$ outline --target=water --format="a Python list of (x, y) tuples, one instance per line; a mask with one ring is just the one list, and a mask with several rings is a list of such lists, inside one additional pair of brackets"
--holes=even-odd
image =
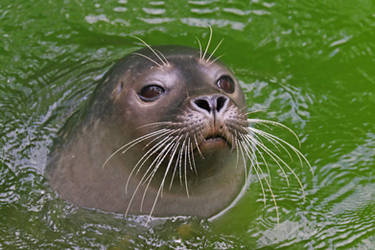
[[(375, 4), (371, 1), (307, 1), (303, 0), (271, 1), (217, 1), (213, 0), (191, 1), (83, 1), (44, 1), (39, 0), (17, 1), (1, 0), (0, 8), (0, 248), (65, 248), (69, 247), (122, 248), (263, 248), (309, 249), (330, 248), (374, 249), (375, 245), (375, 105), (374, 42)], [(291, 165), (304, 184), (306, 196), (305, 201), (297, 182), (291, 175), (289, 187), (276, 167), (271, 169), (272, 185), (280, 212), (279, 225), (270, 193), (266, 191), (266, 205), (259, 184), (255, 179), (245, 196), (234, 209), (218, 220), (211, 223), (193, 218), (172, 218), (153, 222), (153, 226), (144, 226), (142, 216), (124, 219), (121, 215), (111, 214), (78, 208), (58, 199), (48, 188), (48, 184), (43, 177), (47, 156), (58, 130), (69, 115), (80, 107), (88, 97), (101, 77), (116, 60), (140, 46), (130, 35), (138, 35), (151, 44), (177, 44), (197, 47), (195, 36), (206, 42), (208, 35), (207, 24), (214, 28), (214, 44), (224, 37), (224, 42), (217, 54), (223, 54), (222, 60), (233, 69), (245, 90), (250, 110), (267, 110), (257, 116), (278, 121), (292, 128), (301, 138), (301, 149), (312, 164), (313, 172), (293, 161)], [(283, 131), (273, 131), (296, 145), (294, 138)]]

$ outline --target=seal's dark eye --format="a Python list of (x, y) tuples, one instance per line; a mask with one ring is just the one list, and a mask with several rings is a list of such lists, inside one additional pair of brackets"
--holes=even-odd
[(150, 102), (154, 101), (160, 97), (165, 91), (161, 86), (155, 85), (147, 85), (142, 88), (139, 94), (140, 98), (144, 101), (146, 102)]
[(229, 76), (227, 75), (223, 75), (225, 76), (222, 76), (217, 80), (216, 85), (221, 89), (228, 93), (233, 93), (235, 88), (235, 85), (233, 79)]

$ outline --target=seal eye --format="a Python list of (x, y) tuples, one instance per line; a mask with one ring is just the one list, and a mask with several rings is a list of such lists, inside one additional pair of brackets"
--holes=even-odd
[(144, 101), (146, 102), (150, 102), (154, 101), (160, 97), (165, 91), (161, 86), (155, 85), (147, 85), (142, 88), (139, 94), (140, 98)]
[(235, 88), (235, 85), (233, 79), (229, 76), (227, 75), (223, 75), (225, 76), (222, 76), (217, 80), (216, 85), (221, 89), (228, 93), (233, 93)]

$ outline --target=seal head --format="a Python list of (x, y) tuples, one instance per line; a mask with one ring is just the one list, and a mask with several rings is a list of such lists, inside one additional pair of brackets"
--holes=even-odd
[(238, 139), (241, 134), (248, 133), (243, 129), (247, 127), (245, 98), (233, 73), (223, 64), (210, 57), (206, 59), (198, 50), (180, 46), (162, 46), (142, 49), (127, 56), (114, 65), (98, 86), (84, 110), (84, 115), (74, 121), (79, 124), (71, 129), (64, 128), (61, 135), (62, 141), (54, 148), (49, 160), (47, 175), (53, 188), (65, 199), (81, 206), (103, 209), (109, 211), (162, 216), (181, 215), (193, 215), (207, 217), (219, 212), (227, 206), (236, 197), (244, 183), (246, 168), (238, 152)]

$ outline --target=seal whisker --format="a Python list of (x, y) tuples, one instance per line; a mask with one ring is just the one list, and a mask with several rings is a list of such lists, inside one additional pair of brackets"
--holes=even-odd
[(241, 135), (241, 137), (244, 149), (246, 153), (251, 160), (251, 163), (254, 168), (256, 168), (256, 171), (257, 177), (261, 185), (262, 192), (264, 197), (264, 203), (266, 200), (264, 189), (264, 187), (262, 183), (262, 178), (260, 178), (259, 171), (263, 176), (263, 171), (259, 164), (256, 153), (259, 153), (263, 159), (263, 156), (261, 152), (262, 151), (256, 150), (257, 143), (258, 144), (259, 144), (258, 140), (254, 139), (256, 138), (252, 138), (248, 135), (244, 136), (245, 135)]
[[(143, 175), (136, 187), (129, 201), (128, 206), (126, 210), (125, 215), (127, 215), (131, 206), (132, 203), (139, 188), (144, 182), (144, 181), (147, 177), (148, 173), (149, 173), (153, 166), (159, 159), (160, 154), (159, 152), (158, 158), (157, 156), (149, 166)], [(141, 212), (142, 210), (143, 201), (141, 204)], [(162, 150), (165, 150), (169, 147), (166, 147)], [(169, 143), (172, 144), (173, 142), (173, 141)], [(152, 170), (155, 171), (155, 168)]]
[(161, 140), (148, 150), (137, 162), (131, 171), (128, 177), (125, 188), (125, 192), (127, 193), (127, 192), (131, 177), (135, 174), (133, 173), (138, 174), (141, 168), (148, 159), (167, 143), (170, 141), (173, 141), (173, 137), (169, 136), (167, 136)]
[(139, 126), (138, 129), (142, 128), (156, 126), (154, 127), (165, 125), (163, 126), (167, 126), (169, 127), (173, 125), (177, 125), (180, 124), (180, 123), (168, 121), (163, 121), (161, 122), (157, 122), (149, 123)]
[(265, 153), (271, 157), (271, 158), (277, 165), (282, 172), (283, 175), (286, 180), (288, 187), (290, 184), (289, 179), (285, 171), (280, 163), (280, 162), (285, 166), (289, 165), (284, 161), (276, 154), (274, 152), (264, 145), (264, 143), (259, 140), (257, 140), (258, 144), (256, 145), (260, 147), (260, 149), (264, 150)]
[(157, 193), (155, 197), (154, 201), (149, 214), (149, 219), (148, 217), (147, 223), (148, 223), (153, 212), (155, 208), (157, 201), (159, 197), (159, 194), (162, 198), (162, 193), (164, 186), (165, 181), (168, 173), (173, 161), (173, 159), (177, 151), (178, 146), (177, 148), (176, 144), (175, 143), (172, 155), (169, 161), (166, 169), (162, 180)]
[(139, 173), (140, 169), (143, 165), (150, 157), (156, 153), (168, 143), (171, 141), (174, 141), (175, 137), (173, 136), (167, 135), (167, 136), (158, 142), (149, 149), (138, 161), (133, 169), (135, 170), (138, 166), (138, 169), (136, 173), (137, 174)]
[(165, 65), (169, 65), (169, 62), (163, 53), (156, 49), (154, 50), (163, 58), (163, 62), (165, 62)]
[(188, 135), (185, 135), (185, 137), (182, 143), (180, 150), (180, 156), (179, 161), (180, 159), (179, 166), (179, 174), (180, 184), (183, 185), (182, 176), (182, 169), (183, 161), (182, 163), (184, 150), (185, 149), (186, 137)]
[(302, 159), (307, 165), (308, 165), (311, 171), (313, 171), (311, 166), (309, 162), (306, 158), (299, 150), (289, 143), (282, 139), (274, 135), (258, 129), (251, 128), (254, 132), (254, 130), (259, 134), (265, 137), (265, 138), (269, 138), (273, 140), (276, 143), (280, 145), (284, 144), (292, 150), (299, 159), (301, 165), (303, 165)]
[[(263, 172), (259, 164), (254, 146), (254, 144), (252, 143), (247, 142), (243, 140), (240, 144), (240, 148), (243, 148), (243, 150), (246, 154), (249, 159), (250, 163), (250, 169), (254, 168), (255, 172), (255, 173), (260, 185), (263, 197), (263, 201), (266, 206), (266, 194), (265, 189), (261, 175), (263, 176)], [(271, 186), (266, 179), (266, 185), (269, 187), (271, 195), (274, 198), (274, 197)], [(279, 218), (277, 205), (276, 208), (276, 212), (277, 218)], [(274, 199), (273, 198), (274, 204), (277, 204), (276, 199)]]
[[(244, 112), (244, 116), (246, 116), (246, 117), (253, 114), (261, 112), (265, 112), (267, 110), (265, 109), (263, 110), (257, 110), (249, 111), (245, 113)], [(250, 119), (252, 118), (247, 118)]]
[[(164, 133), (159, 135), (150, 142), (145, 146), (142, 148), (144, 149), (148, 148), (153, 142), (160, 139), (161, 137), (162, 139), (155, 144), (149, 149), (146, 152), (138, 161), (134, 168), (136, 168), (137, 165), (150, 154), (152, 155), (153, 154), (162, 147), (165, 142), (171, 139), (173, 139), (173, 137), (172, 135), (174, 131), (170, 131), (170, 130)], [(147, 157), (146, 161), (148, 159)]]
[[(270, 168), (268, 162), (265, 157), (262, 151), (260, 150), (257, 151), (257, 152), (260, 156), (262, 160), (262, 161), (264, 164), (265, 165), (268, 176), (269, 182), (271, 185), (272, 181)], [(262, 142), (259, 142), (259, 140), (251, 138), (248, 139), (255, 140), (255, 142), (253, 143), (258, 144)]]
[(177, 158), (176, 159), (175, 164), (172, 175), (169, 187), (169, 190), (171, 190), (174, 180), (175, 177), (177, 172), (177, 168), (179, 167), (180, 163), (181, 154), (180, 153), (181, 149), (179, 149), (180, 144), (181, 140), (181, 139), (183, 136), (184, 135), (180, 135), (177, 142), (176, 146), (176, 150), (179, 150), (177, 154)]
[(206, 57), (208, 50), (210, 46), (211, 41), (213, 32), (212, 29), (212, 27), (210, 26), (208, 26), (210, 31), (209, 38), (204, 52), (202, 56), (201, 60), (206, 61), (205, 57)]
[[(278, 225), (279, 223), (279, 217), (280, 219), (279, 212), (276, 198), (274, 194), (271, 186), (267, 179), (268, 178), (263, 178), (268, 188), (271, 195), (272, 200), (274, 204), (277, 220)], [(254, 169), (256, 173), (257, 177), (259, 181), (259, 183), (262, 183), (262, 178), (261, 180), (259, 174), (258, 170), (262, 171), (258, 164), (258, 167), (255, 167)], [(261, 184), (264, 197), (264, 201), (266, 204), (265, 190), (263, 184)]]
[(134, 38), (138, 40), (142, 43), (162, 62), (162, 65), (167, 66), (168, 64), (169, 66), (168, 61), (164, 61), (162, 57), (147, 43), (142, 39), (136, 36), (133, 36)]
[[(258, 124), (260, 123), (268, 128), (270, 128), (266, 125), (273, 125), (287, 129), (289, 132), (293, 134), (293, 135), (297, 140), (300, 146), (300, 142), (298, 137), (291, 129), (284, 125), (280, 123), (272, 121), (256, 119), (251, 119), (254, 123)], [(280, 143), (276, 140), (270, 139), (270, 136), (268, 136), (272, 134), (268, 134), (267, 137), (268, 141), (277, 149), (279, 150), (279, 146), (287, 153), (290, 159), (294, 158), (290, 155), (290, 154), (289, 150), (286, 149), (282, 143)], [(249, 128), (247, 129), (253, 130), (254, 134), (256, 131), (249, 126)], [(266, 133), (265, 131), (259, 130), (258, 129), (259, 133)], [(300, 160), (301, 166), (302, 164), (302, 162), (298, 154), (297, 156)]]
[(196, 135), (194, 133), (194, 138), (197, 150), (202, 159), (206, 159), (205, 158), (200, 149), (199, 145), (197, 141)]
[(120, 152), (124, 150), (126, 151), (127, 150), (139, 143), (152, 137), (165, 131), (165, 129), (160, 129), (162, 130), (155, 131), (142, 136), (135, 139), (125, 144), (118, 149), (116, 150), (108, 157), (107, 158), (102, 165), (102, 168), (104, 168), (113, 157)]
[[(263, 201), (265, 205), (266, 203), (266, 195), (265, 190), (262, 179), (260, 176), (259, 171), (263, 172), (262, 171), (257, 160), (256, 155), (252, 154), (252, 155), (248, 157), (253, 158), (255, 163), (251, 163), (254, 168), (255, 172), (261, 188), (262, 192), (262, 194), (264, 199)], [(243, 150), (246, 150), (248, 145), (246, 144), (241, 144), (241, 147), (243, 147)]]
[[(180, 142), (179, 140), (181, 139), (182, 135), (178, 135), (180, 136), (174, 140), (173, 151), (173, 152), (169, 159), (168, 165), (172, 164), (175, 157), (176, 156), (178, 157), (178, 155), (177, 151), (180, 144)], [(176, 164), (174, 168), (173, 167), (173, 172), (172, 177), (170, 183), (169, 190), (171, 190), (173, 182), (173, 179), (175, 175), (176, 169)], [(163, 180), (167, 177), (165, 174), (165, 178), (164, 176)], [(177, 157), (176, 162), (178, 161), (178, 158)], [(169, 172), (169, 168), (167, 166), (167, 168)], [(177, 152), (177, 156), (176, 154)]]
[[(178, 141), (175, 141), (175, 144), (173, 146), (173, 152), (169, 160), (166, 170), (165, 174), (163, 178), (163, 185), (164, 187), (164, 183), (167, 178), (167, 175), (169, 171), (169, 169), (171, 165), (172, 164), (175, 157), (178, 149), (179, 143)], [(172, 182), (174, 180), (171, 180), (171, 184)], [(171, 190), (171, 187), (168, 189)], [(162, 196), (162, 193), (161, 194)]]
[(135, 52), (132, 54), (140, 56), (147, 59), (148, 60), (155, 64), (159, 67), (161, 68), (162, 66), (163, 65), (157, 62), (151, 58), (147, 56), (140, 53)]
[(240, 151), (242, 157), (243, 165), (245, 169), (244, 173), (245, 177), (244, 175), (245, 181), (246, 181), (248, 177), (247, 174), (246, 168), (247, 162), (245, 158), (245, 154), (244, 151), (246, 147), (243, 146), (242, 141), (238, 141), (238, 147)]
[[(193, 144), (194, 143), (190, 142), (190, 150), (189, 150), (191, 155), (192, 165), (193, 170), (196, 175), (198, 176), (197, 168), (196, 167), (194, 154), (193, 149)], [(190, 138), (189, 139), (190, 141)]]
[[(264, 151), (273, 159), (275, 163), (279, 166), (283, 173), (286, 178), (288, 184), (289, 186), (289, 182), (286, 174), (282, 166), (283, 165), (290, 171), (297, 181), (299, 185), (301, 188), (303, 195), (304, 200), (305, 198), (305, 194), (303, 186), (301, 181), (293, 169), (283, 160), (276, 154), (271, 150), (268, 148), (263, 144), (259, 144)], [(298, 152), (296, 152), (295, 152), (298, 157), (298, 153), (299, 151), (296, 149), (294, 149), (298, 151)], [(274, 137), (278, 139), (279, 140), (283, 140), (275, 136)], [(273, 136), (274, 135), (268, 134), (271, 136)], [(280, 161), (282, 164), (282, 165), (279, 163)], [(289, 146), (293, 147), (292, 145)]]
[[(167, 156), (170, 151), (173, 150), (173, 145), (174, 147), (175, 142), (171, 142), (164, 148), (162, 152), (158, 153), (160, 154), (155, 158), (155, 161), (157, 158), (155, 165), (149, 175), (144, 181), (144, 183), (148, 183), (147, 184), (142, 197), (140, 209), (143, 210), (143, 205), (146, 194), (150, 184), (159, 168), (162, 163)], [(158, 198), (159, 194), (159, 193), (158, 194), (155, 198), (155, 203)], [(150, 217), (152, 213), (151, 211), (150, 215)], [(167, 169), (166, 172), (167, 174)]]
[(212, 60), (209, 62), (208, 61), (209, 65), (215, 64), (214, 63), (224, 56), (224, 54), (220, 54), (222, 55), (217, 56)]
[(159, 135), (153, 139), (144, 146), (144, 149), (148, 148), (151, 144), (163, 137), (168, 136), (169, 136), (173, 137), (175, 133), (177, 133), (180, 131), (172, 129), (167, 129), (168, 131), (166, 133)]
[(261, 150), (258, 150), (255, 152), (254, 148), (258, 147), (256, 146), (263, 143), (262, 142), (260, 138), (255, 134), (251, 135), (253, 136), (248, 135), (242, 136), (241, 137), (244, 141), (248, 142), (250, 148), (251, 147), (253, 150), (252, 154), (256, 155), (256, 153), (258, 153), (262, 159), (262, 160), (264, 163), (265, 164), (268, 175), (269, 181), (271, 184), (271, 177), (270, 170), (268, 165), (268, 161), (265, 158)]
[(281, 123), (269, 120), (260, 119), (256, 119), (252, 118), (253, 119), (248, 119), (246, 120), (250, 123), (260, 123), (269, 124), (283, 128), (290, 132), (296, 139), (298, 143), (299, 147), (301, 147), (301, 144), (299, 138), (295, 132), (293, 130)]
[(241, 144), (244, 152), (247, 156), (250, 162), (251, 167), (254, 166), (254, 161), (257, 165), (258, 164), (255, 147), (251, 142), (247, 142), (249, 141), (243, 139), (241, 135)]
[(188, 152), (187, 153), (189, 166), (191, 171), (195, 172), (196, 174), (196, 170), (193, 166), (193, 163), (192, 162), (193, 158), (191, 157), (195, 157), (192, 154), (191, 150), (192, 146), (191, 148), (191, 142), (190, 137), (188, 137), (187, 150)]
[[(263, 181), (265, 181), (266, 185), (269, 189), (274, 205), (276, 212), (277, 220), (279, 224), (279, 213), (276, 199), (272, 189), (272, 187), (270, 183), (267, 178), (262, 178), (260, 177), (264, 175), (262, 168), (260, 166), (256, 156), (255, 151), (249, 152), (248, 149), (250, 148), (246, 147), (245, 146), (245, 150), (247, 153), (249, 158), (254, 158), (254, 162), (253, 160), (252, 165), (253, 166), (258, 180), (259, 180), (259, 184), (260, 184), (263, 196), (264, 201), (263, 199), (264, 204), (266, 204), (266, 197), (265, 188), (263, 184)], [(255, 165), (254, 163), (255, 161)]]
[(206, 62), (212, 64), (213, 62), (210, 63), (210, 60), (214, 54), (220, 46), (224, 40), (225, 39), (221, 39), (218, 43), (214, 50), (212, 51), (206, 60)]
[(237, 131), (235, 131), (235, 135), (237, 136), (233, 136), (232, 139), (233, 140), (232, 144), (235, 145), (236, 149), (236, 168), (238, 167), (239, 161), (239, 154), (238, 135)]
[[(185, 185), (186, 193), (188, 198), (190, 197), (188, 188), (187, 173), (187, 164), (188, 158), (187, 160), (188, 156), (188, 148), (189, 146), (187, 142), (184, 149), (184, 173)], [(186, 137), (185, 140), (186, 141), (188, 137)]]
[[(280, 151), (279, 147), (281, 147), (288, 156), (290, 160), (293, 160), (293, 158), (288, 149), (281, 143), (277, 140), (276, 139), (271, 137), (272, 134), (269, 134), (264, 131), (253, 128), (249, 128), (254, 134), (254, 136), (257, 136), (257, 134), (264, 137), (262, 138), (264, 138), (274, 146), (272, 147), (274, 147)], [(299, 156), (297, 152), (296, 154), (300, 161), (301, 165), (303, 165)], [(278, 136), (277, 138), (279, 139)]]
[(198, 43), (199, 49), (199, 59), (202, 60), (202, 45), (198, 37), (195, 37)]
[(120, 153), (124, 154), (133, 147), (137, 145), (137, 144), (149, 139), (155, 136), (159, 136), (165, 133), (167, 133), (170, 131), (167, 129), (161, 129), (156, 131), (155, 131), (145, 135), (137, 138), (130, 142), (129, 143), (129, 147), (122, 149), (124, 150)]
[[(290, 168), (288, 164), (284, 162), (281, 158), (269, 149), (262, 143), (258, 140), (256, 140), (249, 135), (244, 135), (246, 136), (241, 137), (250, 144), (251, 142), (251, 144), (255, 143), (255, 145), (259, 147), (265, 151), (274, 161), (280, 168), (282, 171), (289, 185), (288, 178), (279, 161), (283, 163), (294, 176), (299, 184), (303, 193), (303, 197), (305, 197), (304, 190), (304, 189), (300, 180), (293, 170), (293, 169)], [(270, 180), (266, 179), (264, 179), (265, 182), (270, 191), (275, 208), (278, 222), (279, 224), (279, 213), (275, 196), (272, 190), (272, 187), (270, 183)], [(261, 185), (262, 192), (264, 192), (264, 188), (259, 174), (259, 170), (261, 174), (263, 172), (259, 165), (258, 161), (256, 161), (257, 165), (254, 169), (255, 169), (257, 176), (258, 179)], [(263, 156), (263, 154), (258, 149), (258, 152), (261, 156), (266, 165), (266, 166), (268, 170), (267, 162)], [(266, 200), (265, 193), (263, 193), (264, 198), (264, 202)], [(253, 135), (256, 136), (256, 134)]]

